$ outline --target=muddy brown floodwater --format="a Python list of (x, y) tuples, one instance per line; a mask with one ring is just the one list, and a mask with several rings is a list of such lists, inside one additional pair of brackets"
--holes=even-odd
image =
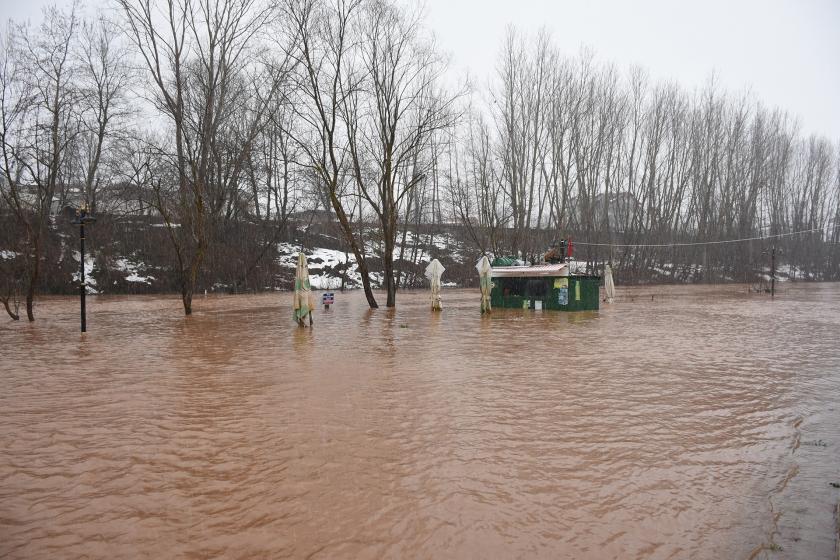
[(738, 286), (633, 288), (619, 291), (617, 303), (598, 312), (572, 314), (502, 310), (480, 317), (477, 290), (443, 291), (445, 310), (436, 316), (427, 310), (427, 293), (400, 294), (397, 311), (367, 311), (361, 292), (339, 294), (332, 310), (315, 312), (315, 328), (300, 330), (291, 322), (291, 294), (197, 298), (195, 316), (183, 318), (177, 297), (90, 297), (87, 335), (79, 335), (75, 298), (45, 298), (38, 306), (36, 324), (0, 322), (0, 558), (700, 558), (833, 558), (836, 534), (834, 511), (840, 492), (829, 483), (840, 482), (840, 284), (799, 284), (790, 286), (774, 301)]

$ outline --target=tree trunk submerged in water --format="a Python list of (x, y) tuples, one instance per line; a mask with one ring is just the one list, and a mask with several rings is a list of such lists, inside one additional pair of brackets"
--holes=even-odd
[(191, 307), (192, 303), (193, 290), (185, 286), (182, 289), (182, 301), (185, 315), (187, 316), (191, 315), (192, 311)]
[(367, 268), (367, 264), (364, 260), (359, 263), (359, 269), (362, 280), (364, 292), (369, 306), (372, 309), (377, 309), (379, 306), (373, 294), (369, 273), (369, 269)]
[(34, 322), (35, 318), (34, 313), (34, 301), (35, 289), (34, 282), (30, 282), (30, 283), (27, 289), (26, 298), (26, 309), (28, 321)]
[(375, 309), (379, 307), (374, 296), (370, 280), (370, 273), (365, 256), (356, 238), (353, 233), (353, 229), (343, 205), (336, 193), (335, 189), (330, 189), (330, 200), (339, 222), (344, 237), (356, 259), (357, 266), (360, 274), (364, 291), (368, 304), (371, 309)]
[(37, 284), (40, 274), (40, 266), (41, 254), (40, 239), (36, 239), (33, 248), (33, 254), (31, 258), (30, 272), (25, 297), (27, 317), (28, 321), (35, 322), (34, 309), (34, 302)]
[(2, 302), (5, 310), (11, 319), (15, 321), (19, 321), (20, 317), (18, 311), (18, 307), (19, 303), (15, 295), (15, 309), (13, 310), (10, 303), (12, 296), (4, 296), (0, 298), (0, 302)]
[(386, 229), (385, 234), (385, 244), (383, 253), (384, 285), (387, 294), (386, 307), (391, 308), (395, 307), (396, 303), (396, 284), (394, 274), (393, 252), (395, 243), (394, 238), (394, 232)]
[[(189, 316), (192, 312), (192, 301), (199, 271), (203, 262), (206, 249), (205, 246), (204, 237), (200, 236), (198, 243), (190, 263), (189, 269), (181, 272), (182, 276), (182, 301), (184, 308), (185, 315)], [(203, 229), (203, 220), (200, 225)], [(199, 235), (204, 233), (200, 230)]]

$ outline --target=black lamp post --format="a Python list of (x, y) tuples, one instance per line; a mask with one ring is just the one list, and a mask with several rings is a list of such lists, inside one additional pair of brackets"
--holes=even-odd
[(72, 223), (79, 226), (80, 238), (80, 300), (81, 332), (86, 332), (86, 289), (85, 266), (85, 234), (84, 230), (85, 224), (92, 224), (96, 221), (95, 217), (88, 215), (86, 205), (82, 204), (81, 208), (76, 211), (76, 216)]
[(770, 273), (771, 288), (770, 289), (771, 297), (775, 297), (776, 271), (776, 259), (777, 253), (782, 253), (782, 251), (777, 249), (774, 242), (770, 249), (763, 251), (762, 255), (763, 254), (769, 254), (771, 259), (771, 275)]

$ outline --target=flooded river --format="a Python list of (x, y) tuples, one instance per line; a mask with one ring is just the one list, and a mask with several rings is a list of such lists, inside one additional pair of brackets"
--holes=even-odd
[(425, 293), (399, 294), (397, 311), (367, 311), (361, 292), (339, 294), (332, 310), (316, 312), (314, 329), (297, 329), (290, 319), (291, 294), (198, 298), (194, 317), (184, 318), (176, 297), (97, 297), (89, 299), (88, 334), (79, 335), (76, 299), (46, 297), (38, 306), (36, 324), (0, 322), (0, 558), (700, 558), (835, 558), (835, 511), (840, 492), (829, 484), (840, 480), (840, 284), (801, 284), (785, 288), (775, 302), (737, 286), (633, 288), (619, 291), (617, 303), (598, 312), (572, 314), (508, 310), (481, 317), (477, 290), (444, 291), (444, 312), (430, 314)]

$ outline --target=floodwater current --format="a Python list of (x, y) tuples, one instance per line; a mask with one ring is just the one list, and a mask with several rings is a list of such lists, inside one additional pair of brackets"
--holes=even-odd
[(177, 297), (93, 297), (88, 300), (88, 334), (78, 333), (78, 302), (71, 298), (43, 298), (34, 324), (0, 322), (0, 558), (699, 558), (834, 558), (840, 470), (840, 284), (797, 284), (787, 285), (774, 300), (737, 286), (619, 288), (617, 302), (596, 312), (573, 313), (500, 310), (481, 317), (477, 290), (444, 290), (442, 314), (429, 312), (427, 292), (399, 293), (397, 310), (368, 310), (361, 292), (337, 293), (333, 308), (316, 310), (314, 328), (298, 329), (291, 320), (291, 293), (197, 298), (193, 317), (183, 317)]

